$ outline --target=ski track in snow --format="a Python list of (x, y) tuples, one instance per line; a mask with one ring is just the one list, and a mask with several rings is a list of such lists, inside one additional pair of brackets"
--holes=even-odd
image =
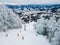
[[(36, 36), (36, 32), (34, 32), (33, 23), (35, 22), (33, 22), (29, 24), (26, 24), (26, 31), (24, 31), (24, 25), (22, 29), (14, 29), (5, 33), (3, 33), (1, 34), (0, 32), (0, 45), (50, 45), (50, 44), (46, 38), (44, 36), (40, 35)], [(5, 34), (8, 34), (8, 37), (5, 36)], [(24, 37), (24, 39), (21, 38)], [(18, 36), (16, 35), (19, 34)]]

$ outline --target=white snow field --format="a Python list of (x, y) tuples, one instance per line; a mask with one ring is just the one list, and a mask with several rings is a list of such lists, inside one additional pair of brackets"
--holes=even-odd
[[(36, 32), (34, 30), (33, 26), (34, 22), (30, 22), (32, 23), (26, 24), (26, 31), (24, 31), (24, 25), (22, 29), (14, 29), (10, 31), (4, 33), (0, 33), (0, 45), (50, 45), (50, 44), (46, 38), (47, 37), (45, 37), (41, 35), (36, 36)], [(6, 34), (8, 34), (8, 37), (6, 37)], [(22, 38), (23, 38), (23, 39), (22, 40)]]

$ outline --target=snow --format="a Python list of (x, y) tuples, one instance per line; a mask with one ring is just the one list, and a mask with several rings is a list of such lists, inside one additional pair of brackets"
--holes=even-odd
[[(24, 24), (23, 27), (22, 29), (14, 29), (10, 31), (4, 33), (0, 33), (0, 45), (50, 45), (50, 44), (46, 38), (47, 37), (45, 37), (41, 35), (36, 36), (36, 32), (34, 30), (33, 24), (36, 22), (32, 22), (28, 24), (25, 24), (26, 26), (26, 31), (24, 31)], [(8, 37), (4, 36), (7, 34), (8, 34)], [(19, 36), (16, 35), (19, 34)], [(24, 37), (24, 39), (21, 38)]]

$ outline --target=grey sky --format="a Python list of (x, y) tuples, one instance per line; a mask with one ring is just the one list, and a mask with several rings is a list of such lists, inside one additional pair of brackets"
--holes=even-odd
[(0, 3), (13, 3), (24, 4), (55, 4), (55, 3), (59, 4), (60, 2), (60, 0), (0, 0)]

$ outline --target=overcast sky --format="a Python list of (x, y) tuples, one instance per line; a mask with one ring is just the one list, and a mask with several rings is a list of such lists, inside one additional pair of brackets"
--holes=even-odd
[(13, 3), (24, 4), (60, 4), (60, 0), (0, 0), (0, 3)]

